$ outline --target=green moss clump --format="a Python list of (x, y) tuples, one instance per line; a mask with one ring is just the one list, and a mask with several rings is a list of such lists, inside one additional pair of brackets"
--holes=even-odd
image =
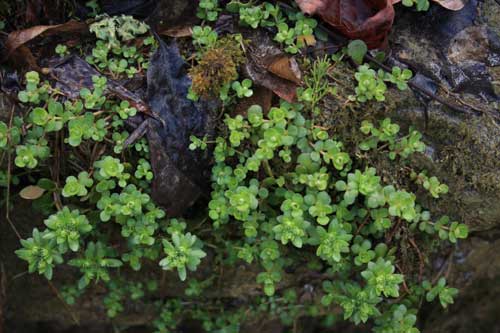
[(244, 54), (238, 42), (233, 37), (223, 37), (218, 40), (213, 48), (209, 48), (202, 54), (198, 64), (191, 68), (189, 73), (192, 80), (192, 91), (197, 95), (203, 97), (214, 97), (218, 96), (222, 88), (234, 81), (238, 78), (238, 68), (245, 60)]

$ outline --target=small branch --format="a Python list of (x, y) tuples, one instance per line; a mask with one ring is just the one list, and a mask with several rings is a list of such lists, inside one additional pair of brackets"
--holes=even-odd
[(51, 290), (55, 295), (62, 303), (66, 310), (68, 311), (76, 325), (80, 326), (80, 323), (75, 313), (71, 310), (66, 302), (65, 302), (57, 288), (56, 288), (50, 280), (47, 280), (49, 286)]
[(54, 147), (55, 152), (54, 157), (54, 162), (50, 169), (52, 179), (56, 185), (56, 191), (53, 192), (53, 197), (56, 208), (60, 211), (63, 207), (61, 199), (59, 194), (60, 184), (60, 176), (59, 178), (60, 170), (61, 149), (58, 145), (60, 141), (61, 137), (57, 132)]
[(371, 215), (367, 215), (363, 222), (362, 223), (357, 229), (355, 233), (355, 236), (357, 236), (364, 226), (368, 223), (370, 216)]
[(268, 161), (266, 160), (264, 160), (263, 163), (263, 165), (269, 177), (270, 177), (274, 179), (275, 177), (273, 172)]
[[(411, 293), (406, 283), (406, 281), (403, 277), (403, 286), (404, 290), (407, 294), (411, 294)], [(396, 268), (404, 275), (402, 276), (406, 275), (405, 273), (398, 264), (395, 264)]]
[(454, 253), (454, 252), (452, 249), (448, 255), (446, 262), (444, 263), (440, 269), (440, 270), (433, 279), (432, 281), (432, 285), (435, 285), (441, 276), (444, 272), (447, 267), (448, 269), (447, 275), (449, 273), (449, 269), (451, 266), (452, 257)]
[[(444, 98), (437, 95), (429, 91), (423, 87), (413, 82), (409, 81), (408, 86), (413, 89), (416, 90), (430, 98), (435, 100), (453, 110), (463, 113), (467, 113), (468, 110), (450, 102)], [(392, 68), (380, 62), (369, 54), (365, 55), (365, 59), (372, 62), (380, 68), (387, 72), (392, 72)]]
[(423, 277), (424, 271), (424, 267), (425, 263), (424, 259), (425, 259), (419, 248), (415, 242), (413, 238), (409, 238), (409, 240), (410, 244), (414, 247), (417, 252), (419, 259), (420, 264), (419, 265), (419, 282), (421, 282)]
[(146, 119), (139, 125), (125, 141), (123, 145), (124, 149), (125, 149), (132, 144), (139, 140), (146, 134), (148, 129), (149, 119)]
[(6, 292), (7, 286), (7, 280), (4, 265), (3, 263), (0, 263), (0, 333), (4, 333), (4, 324), (5, 320), (4, 315), (4, 307), (6, 306), (7, 290)]
[(398, 217), (397, 222), (393, 229), (386, 237), (386, 242), (391, 242), (394, 236), (399, 229), (399, 227), (401, 223), (401, 219), (399, 218)]
[(10, 195), (12, 171), (12, 144), (11, 146), (12, 141), (10, 131), (12, 127), (13, 118), (15, 107), (13, 106), (11, 110), (10, 118), (9, 123), (9, 130), (7, 138), (8, 142), (8, 150), (7, 183), (6, 206), (6, 219), (12, 229), (20, 241), (22, 238), (14, 224), (10, 218)]

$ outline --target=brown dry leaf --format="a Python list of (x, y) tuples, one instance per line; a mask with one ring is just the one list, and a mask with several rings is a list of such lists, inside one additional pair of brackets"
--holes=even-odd
[(316, 14), (332, 26), (351, 39), (360, 39), (365, 41), (369, 48), (375, 48), (382, 47), (386, 44), (388, 35), (393, 23), (395, 14), (392, 4), (392, 0), (295, 0), (303, 12), (310, 14)]
[(302, 74), (300, 70), (299, 66), (295, 58), (284, 55), (280, 55), (271, 59), (272, 61), (267, 67), (268, 71), (282, 78), (293, 82), (299, 85), (302, 83)]
[(23, 65), (27, 65), (30, 69), (40, 72), (41, 68), (38, 66), (37, 61), (35, 57), (32, 53), (30, 49), (25, 45), (21, 45), (15, 52), (15, 58), (13, 55), (11, 58), (13, 63), (17, 66), (22, 67)]
[(34, 200), (39, 198), (44, 194), (45, 190), (38, 186), (35, 186), (31, 185), (33, 186), (28, 186), (21, 190), (20, 194), (19, 192), (21, 198), (28, 200)]
[(160, 30), (159, 34), (162, 35), (175, 38), (189, 37), (192, 36), (192, 26), (180, 26), (161, 31)]
[(253, 105), (258, 105), (262, 107), (264, 114), (267, 114), (270, 109), (272, 104), (273, 92), (267, 88), (262, 86), (258, 86), (253, 89), (255, 93), (251, 97), (242, 99), (240, 101), (234, 110), (231, 114), (231, 116), (240, 115), (246, 115), (248, 109)]
[(12, 32), (8, 35), (5, 47), (7, 51), (7, 57), (9, 57), (20, 47), (30, 41), (40, 36), (48, 36), (61, 33), (84, 33), (88, 31), (88, 26), (85, 22), (72, 21), (74, 20), (58, 25), (51, 25), (37, 26), (22, 30)]
[(315, 46), (317, 41), (314, 35), (300, 35), (302, 36), (298, 36), (297, 39), (305, 44), (305, 45), (310, 46)]
[[(450, 10), (457, 11), (462, 9), (465, 5), (465, 4), (464, 0), (431, 0), (439, 4), (443, 7)], [(393, 0), (393, 4), (395, 4), (401, 2), (401, 0)]]
[[(296, 91), (298, 86), (297, 82), (297, 72), (293, 74), (289, 59), (281, 50), (270, 38), (266, 32), (256, 30), (253, 34), (248, 36), (251, 42), (248, 48), (247, 56), (248, 60), (245, 64), (244, 68), (246, 76), (250, 78), (257, 86), (261, 86), (270, 90), (283, 99), (289, 102), (293, 102), (297, 99)], [(275, 64), (274, 72), (282, 74), (280, 77), (270, 71), (270, 67), (275, 61), (281, 59), (284, 65)], [(281, 76), (286, 76), (294, 80), (286, 79)], [(286, 69), (277, 69), (281, 66)], [(298, 77), (301, 79), (301, 75)]]

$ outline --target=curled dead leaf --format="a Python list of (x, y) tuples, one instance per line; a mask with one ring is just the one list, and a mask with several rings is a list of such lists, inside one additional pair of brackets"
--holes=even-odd
[[(261, 86), (270, 90), (283, 99), (289, 102), (294, 102), (297, 96), (296, 94), (298, 78), (301, 80), (302, 76), (298, 76), (300, 72), (297, 65), (296, 69), (292, 69), (290, 60), (270, 38), (265, 32), (256, 30), (247, 36), (250, 41), (247, 54), (248, 60), (245, 64), (244, 69), (246, 76), (252, 80), (257, 86)], [(271, 72), (271, 68), (275, 73)]]
[(346, 36), (352, 39), (361, 39), (367, 44), (369, 48), (376, 48), (384, 46), (393, 23), (395, 15), (391, 0), (295, 0), (303, 12), (310, 14), (315, 14), (319, 16), (326, 22)]
[(44, 37), (56, 34), (63, 33), (73, 34), (84, 33), (88, 32), (88, 26), (86, 23), (71, 20), (63, 24), (55, 25), (49, 25), (37, 26), (26, 29), (11, 32), (8, 36), (5, 45), (7, 57), (11, 57), (16, 50), (30, 41), (38, 37), (42, 36)]
[(299, 66), (295, 58), (284, 55), (279, 55), (270, 59), (270, 63), (267, 67), (268, 71), (282, 78), (293, 82), (299, 85), (302, 83), (302, 74), (300, 70)]
[(31, 185), (26, 187), (20, 191), (20, 197), (27, 200), (34, 200), (40, 198), (45, 192), (45, 190), (38, 186)]

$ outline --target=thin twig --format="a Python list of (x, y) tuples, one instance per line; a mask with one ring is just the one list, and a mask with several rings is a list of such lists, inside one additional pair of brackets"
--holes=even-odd
[[(50, 169), (52, 179), (55, 183), (56, 185), (56, 189), (60, 190), (60, 180), (59, 176), (60, 172), (60, 162), (61, 156), (60, 151), (60, 147), (58, 146), (60, 137), (58, 132), (57, 134), (54, 146), (55, 152), (53, 162), (54, 160), (54, 162)], [(63, 209), (63, 207), (61, 199), (59, 193), (59, 191), (54, 191), (53, 194), (54, 204), (55, 202), (56, 207), (59, 211)]]
[[(453, 110), (464, 113), (468, 113), (468, 110), (461, 107), (447, 100), (446, 99), (431, 92), (419, 85), (414, 82), (409, 81), (408, 86), (413, 89), (416, 90), (430, 98), (435, 100)], [(387, 72), (392, 72), (392, 68), (382, 63), (373, 57), (367, 54), (365, 57), (368, 61), (372, 62), (380, 68)]]
[(409, 240), (410, 244), (414, 247), (417, 252), (419, 259), (420, 263), (419, 268), (419, 281), (422, 281), (423, 276), (424, 272), (424, 266), (425, 262), (424, 259), (425, 259), (419, 248), (413, 239), (414, 238), (409, 238)]
[(9, 129), (7, 137), (8, 143), (8, 155), (7, 178), (7, 183), (6, 206), (6, 219), (12, 229), (20, 241), (22, 238), (20, 234), (14, 224), (10, 218), (10, 190), (12, 171), (11, 169), (12, 165), (12, 141), (10, 131), (12, 127), (13, 117), (15, 109), (15, 106), (13, 106), (11, 111), (9, 123)]
[(397, 222), (393, 229), (386, 237), (386, 242), (391, 242), (393, 237), (394, 237), (398, 230), (401, 223), (401, 219), (399, 218), (398, 217)]
[(364, 226), (368, 223), (370, 216), (371, 215), (367, 215), (363, 222), (362, 223), (357, 229), (355, 235), (356, 236), (357, 236)]
[(444, 272), (447, 267), (448, 269), (451, 265), (452, 257), (455, 251), (451, 250), (450, 253), (449, 253), (446, 261), (442, 266), (439, 271), (435, 276), (432, 281), (432, 285), (435, 285), (436, 283)]
[(125, 141), (123, 145), (124, 149), (139, 140), (146, 134), (148, 129), (149, 119), (146, 119), (139, 125)]
[[(403, 277), (403, 286), (404, 290), (407, 294), (411, 294), (411, 293), (406, 283), (406, 281)], [(402, 276), (406, 275), (405, 273), (398, 264), (395, 264), (396, 268), (404, 275)]]
[(4, 315), (4, 306), (6, 305), (7, 289), (7, 280), (4, 266), (3, 262), (1, 263), (0, 264), (0, 333), (4, 333), (4, 324), (5, 320)]
[(50, 280), (47, 280), (49, 286), (52, 291), (55, 295), (62, 303), (65, 308), (70, 314), (72, 318), (76, 325), (80, 326), (80, 323), (75, 313), (71, 310), (66, 302), (65, 302), (57, 288), (56, 288)]
[(263, 161), (264, 168), (266, 171), (269, 177), (273, 178), (274, 179), (275, 177), (270, 165), (268, 161), (266, 160)]

